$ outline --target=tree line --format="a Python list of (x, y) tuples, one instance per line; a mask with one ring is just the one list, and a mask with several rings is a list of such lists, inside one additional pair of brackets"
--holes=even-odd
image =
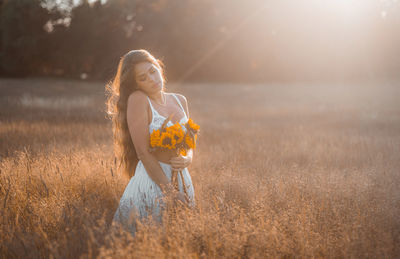
[[(388, 17), (382, 18), (380, 9), (363, 24), (369, 28), (358, 38), (353, 35), (359, 33), (359, 27), (352, 28), (335, 20), (330, 20), (321, 15), (319, 28), (318, 21), (307, 20), (308, 10), (295, 7), (292, 1), (252, 0), (243, 1), (237, 0), (121, 0), (94, 1), (82, 0), (77, 4), (72, 0), (0, 0), (0, 75), (20, 77), (29, 76), (54, 76), (74, 78), (109, 79), (115, 72), (120, 57), (129, 50), (143, 48), (148, 50), (166, 64), (167, 77), (171, 80), (203, 80), (248, 81), (319, 79), (378, 77), (395, 77), (400, 67), (398, 55), (400, 39), (399, 33), (399, 6), (392, 6)], [(390, 49), (378, 50), (388, 45)]]

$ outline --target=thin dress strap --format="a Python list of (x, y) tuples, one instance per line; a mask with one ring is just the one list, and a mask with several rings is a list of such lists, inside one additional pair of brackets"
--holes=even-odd
[(154, 113), (155, 109), (154, 109), (148, 96), (147, 97), (147, 98), (149, 102), (152, 112), (153, 117), (154, 117)]
[(181, 108), (185, 116), (186, 117), (187, 117), (186, 113), (182, 105), (181, 104), (181, 103), (175, 94), (174, 92), (173, 95), (177, 101)]

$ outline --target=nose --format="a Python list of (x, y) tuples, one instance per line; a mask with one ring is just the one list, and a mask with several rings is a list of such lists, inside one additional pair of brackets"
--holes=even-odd
[(149, 79), (150, 77), (150, 82), (153, 83), (158, 82), (157, 77), (156, 75), (150, 75)]

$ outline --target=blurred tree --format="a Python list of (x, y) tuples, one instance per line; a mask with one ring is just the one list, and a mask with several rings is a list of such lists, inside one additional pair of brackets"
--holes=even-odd
[(329, 8), (320, 8), (318, 12), (313, 11), (311, 0), (308, 5), (286, 0), (279, 1), (265, 0), (120, 0), (95, 1), (82, 0), (77, 3), (73, 0), (0, 0), (0, 74), (15, 75), (50, 75), (78, 77), (86, 73), (90, 79), (109, 79), (116, 70), (119, 58), (129, 50), (143, 48), (148, 50), (166, 63), (168, 79), (241, 81), (294, 80), (312, 78), (322, 79), (348, 76), (361, 78), (369, 74), (385, 76), (397, 75), (400, 68), (398, 28), (400, 23), (400, 5), (393, 2), (389, 7), (373, 0), (365, 0), (365, 8), (370, 6), (370, 12), (351, 20), (341, 19), (331, 14)]
[(70, 14), (71, 22), (66, 31), (61, 34), (66, 39), (59, 49), (63, 52), (65, 68), (72, 76), (78, 76), (83, 73), (87, 74), (92, 78), (102, 78), (110, 76), (118, 61), (118, 57), (122, 56), (124, 50), (134, 48), (134, 38), (131, 31), (127, 31), (127, 27), (132, 23), (134, 15), (132, 11), (134, 8), (135, 1), (108, 0), (104, 5), (99, 1), (91, 3), (85, 0), (77, 6), (73, 8)]
[(10, 75), (27, 75), (40, 73), (43, 65), (43, 56), (47, 54), (43, 52), (46, 48), (41, 48), (44, 39), (47, 35), (44, 26), (49, 19), (49, 11), (41, 5), (42, 0), (4, 0), (1, 6), (0, 24), (1, 32), (1, 46), (0, 65), (3, 72)]

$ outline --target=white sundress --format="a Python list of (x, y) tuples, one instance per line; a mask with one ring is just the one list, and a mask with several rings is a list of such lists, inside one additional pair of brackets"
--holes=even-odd
[[(162, 212), (164, 208), (162, 200), (160, 200), (163, 196), (161, 189), (149, 176), (141, 160), (140, 159), (135, 169), (135, 173), (128, 183), (120, 200), (119, 205), (114, 215), (112, 224), (119, 224), (134, 235), (136, 231), (135, 222), (135, 218), (141, 219), (145, 218), (151, 214), (153, 219), (161, 223), (162, 216)], [(161, 127), (166, 117), (160, 115), (153, 107), (149, 98), (147, 96), (152, 112), (152, 120), (149, 126), (149, 132), (150, 134)], [(189, 206), (193, 207), (195, 205), (194, 196), (194, 190), (189, 172), (187, 168), (183, 168), (182, 172), (189, 200)], [(170, 164), (159, 161), (160, 166), (169, 180), (171, 182), (171, 177), (172, 169)], [(184, 116), (179, 122), (184, 130), (187, 131), (184, 125), (188, 120), (185, 111), (176, 95), (172, 94), (175, 98), (183, 111)], [(180, 192), (184, 193), (181, 179), (178, 175), (178, 184)], [(173, 124), (170, 120), (166, 126), (172, 126)]]

